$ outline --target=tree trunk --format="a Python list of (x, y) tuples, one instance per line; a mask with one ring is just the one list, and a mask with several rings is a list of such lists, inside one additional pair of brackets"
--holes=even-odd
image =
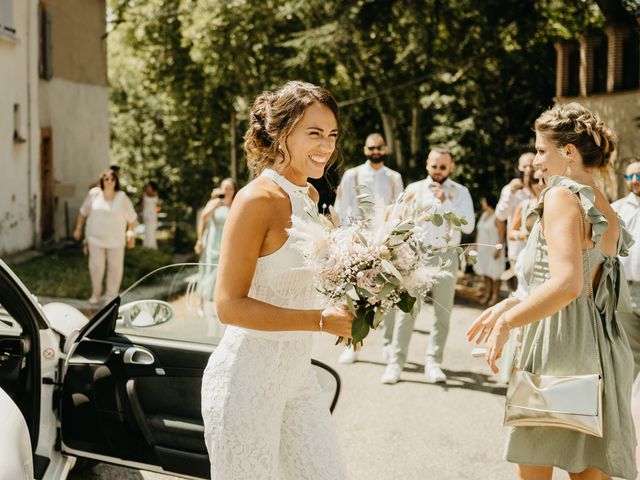
[(409, 168), (413, 170), (417, 169), (419, 164), (420, 148), (421, 148), (420, 141), (421, 139), (420, 134), (421, 106), (414, 106), (412, 109), (411, 127), (410, 136), (410, 151)]

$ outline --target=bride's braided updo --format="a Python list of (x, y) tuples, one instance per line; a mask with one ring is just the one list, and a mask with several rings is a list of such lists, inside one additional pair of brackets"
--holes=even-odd
[(610, 164), (612, 155), (616, 148), (617, 138), (615, 134), (605, 126), (603, 122), (584, 106), (574, 102), (563, 105), (557, 105), (541, 114), (535, 123), (535, 130), (541, 133), (551, 141), (558, 148), (563, 147), (568, 144), (573, 144), (581, 154), (584, 167), (603, 169)]
[[(250, 125), (244, 137), (245, 142), (244, 146), (247, 164), (253, 175), (258, 175), (266, 168), (272, 167), (276, 162), (285, 160), (284, 152), (279, 148), (281, 140), (286, 138), (297, 123), (302, 117), (307, 107), (314, 103), (318, 103), (327, 106), (334, 114), (340, 130), (340, 126), (337, 103), (331, 94), (326, 89), (309, 83), (291, 80), (275, 91), (265, 91), (256, 98), (250, 114)], [(328, 162), (327, 167), (333, 163), (340, 153), (336, 148)]]

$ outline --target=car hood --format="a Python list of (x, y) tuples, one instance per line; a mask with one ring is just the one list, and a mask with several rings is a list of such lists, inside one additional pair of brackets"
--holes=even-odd
[(80, 330), (89, 322), (89, 318), (84, 315), (80, 310), (70, 305), (58, 302), (54, 302), (46, 304), (42, 308), (52, 328), (64, 337), (69, 338), (76, 332)]

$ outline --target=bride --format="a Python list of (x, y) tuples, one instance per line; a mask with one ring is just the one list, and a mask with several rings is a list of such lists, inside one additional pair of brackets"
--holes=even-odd
[(264, 92), (255, 99), (245, 140), (245, 150), (248, 166), (257, 177), (239, 192), (230, 211), (223, 235), (215, 297), (218, 318), (228, 326), (220, 344), (211, 356), (204, 374), (202, 389), (202, 411), (213, 480), (253, 479), (338, 480), (345, 478), (332, 420), (310, 362), (312, 332), (323, 332), (345, 337), (351, 337), (352, 314), (340, 309), (322, 309), (313, 284), (313, 276), (289, 240), (286, 229), (291, 227), (291, 215), (305, 215), (305, 208), (316, 208), (318, 193), (306, 180), (322, 176), (326, 167), (337, 158), (337, 141), (339, 134), (338, 108), (335, 99), (325, 89), (304, 82), (289, 82), (274, 92)]

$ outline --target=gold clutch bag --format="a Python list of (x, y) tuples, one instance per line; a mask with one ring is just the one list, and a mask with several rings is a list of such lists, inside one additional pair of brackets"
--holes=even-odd
[(603, 436), (602, 407), (602, 380), (599, 374), (564, 376), (555, 376), (534, 374), (523, 370), (515, 369), (512, 373), (506, 396), (504, 426), (533, 426), (566, 428), (598, 437)]

